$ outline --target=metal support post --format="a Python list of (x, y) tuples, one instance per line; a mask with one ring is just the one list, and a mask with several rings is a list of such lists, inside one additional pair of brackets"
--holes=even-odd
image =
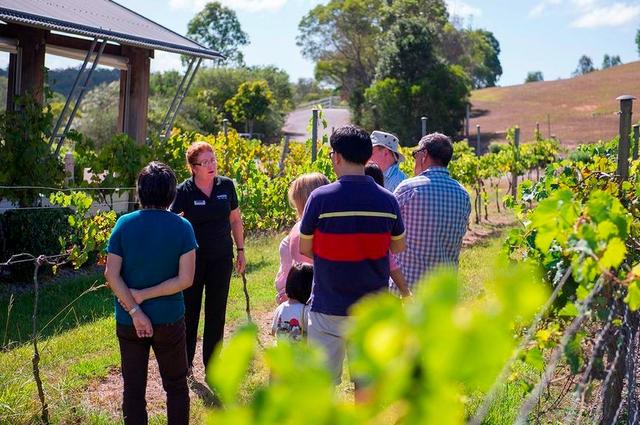
[(312, 141), (311, 139), (312, 144), (311, 149), (312, 147), (312, 156), (311, 161), (314, 162), (317, 158), (317, 151), (318, 129), (318, 109), (313, 109), (312, 112)]
[(514, 134), (514, 151), (513, 166), (511, 172), (511, 194), (515, 201), (517, 195), (518, 179), (518, 175), (517, 170), (519, 158), (520, 129), (520, 128), (516, 126)]
[(627, 180), (629, 173), (630, 136), (631, 126), (632, 108), (635, 97), (627, 95), (616, 98), (620, 103), (620, 114), (619, 137), (617, 172), (621, 179), (622, 180)]

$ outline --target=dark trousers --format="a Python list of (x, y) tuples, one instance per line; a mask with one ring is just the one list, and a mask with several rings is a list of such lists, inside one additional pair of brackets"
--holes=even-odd
[(172, 324), (153, 325), (153, 336), (149, 338), (138, 338), (134, 326), (127, 326), (118, 324), (116, 330), (120, 346), (122, 375), (124, 384), (122, 409), (125, 424), (135, 425), (148, 423), (145, 398), (150, 348), (153, 348), (158, 364), (163, 386), (167, 396), (167, 412), (168, 424), (173, 425), (189, 424), (189, 391), (187, 383), (187, 361), (185, 347), (185, 326), (184, 319)]
[(203, 362), (206, 369), (215, 348), (223, 339), (227, 302), (233, 263), (233, 257), (218, 259), (209, 259), (197, 257), (196, 262), (196, 268), (193, 285), (183, 291), (185, 306), (186, 340), (186, 348), (188, 363), (191, 368), (195, 354), (198, 327), (202, 303), (203, 292), (205, 292), (204, 313)]

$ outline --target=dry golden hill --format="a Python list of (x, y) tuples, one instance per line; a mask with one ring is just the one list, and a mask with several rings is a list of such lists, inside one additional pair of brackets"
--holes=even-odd
[[(471, 101), (472, 105), (470, 124), (471, 139), (475, 141), (476, 127), (477, 123), (481, 126), (482, 140), (484, 146), (491, 140), (504, 140), (505, 129), (515, 125), (520, 125), (523, 142), (532, 139), (537, 121), (544, 138), (550, 134), (559, 138), (563, 145), (568, 146), (611, 138), (618, 133), (618, 117), (619, 103), (614, 99), (621, 95), (632, 95), (640, 98), (640, 62), (633, 62), (612, 68), (569, 79), (538, 82), (506, 87), (498, 87), (472, 91)], [(635, 115), (634, 122), (638, 122), (640, 103), (634, 102)]]

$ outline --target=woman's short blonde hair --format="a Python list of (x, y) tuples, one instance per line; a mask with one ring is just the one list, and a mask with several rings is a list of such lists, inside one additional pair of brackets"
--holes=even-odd
[(288, 191), (288, 197), (290, 205), (295, 209), (299, 217), (301, 216), (308, 198), (312, 191), (319, 187), (329, 184), (330, 182), (326, 176), (318, 172), (314, 172), (301, 175), (294, 180), (290, 185)]
[(193, 167), (196, 163), (200, 154), (204, 152), (210, 152), (216, 155), (212, 147), (209, 143), (203, 141), (199, 141), (191, 144), (188, 148), (186, 152), (186, 160), (187, 166), (191, 172)]

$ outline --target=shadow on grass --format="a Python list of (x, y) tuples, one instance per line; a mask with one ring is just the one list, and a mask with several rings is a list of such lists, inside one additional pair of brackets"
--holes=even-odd
[(247, 274), (256, 272), (266, 267), (271, 266), (272, 262), (271, 262), (267, 259), (263, 258), (259, 260), (256, 260), (258, 261), (252, 260), (253, 261), (247, 263), (245, 273)]
[[(40, 288), (39, 294), (37, 327), (40, 338), (46, 338), (87, 323), (113, 314), (113, 299), (112, 292), (105, 286), (89, 291), (90, 288), (96, 288), (104, 284), (104, 278), (99, 274), (89, 276), (73, 277), (50, 284), (45, 285)], [(32, 329), (32, 320), (34, 297), (34, 293), (24, 293), (13, 297), (9, 294), (3, 294), (0, 299), (0, 348), (4, 350), (30, 341)], [(86, 290), (88, 292), (81, 296)]]
[(189, 385), (193, 392), (202, 400), (204, 405), (207, 407), (222, 408), (222, 403), (215, 393), (210, 390), (208, 386), (194, 379)]

